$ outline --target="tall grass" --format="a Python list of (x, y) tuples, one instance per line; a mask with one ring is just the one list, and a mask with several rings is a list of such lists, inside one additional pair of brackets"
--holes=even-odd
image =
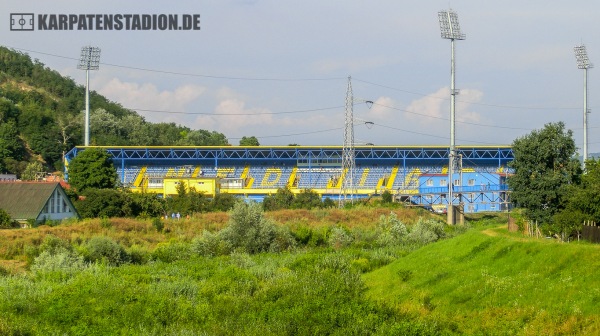
[[(196, 334), (291, 335), (326, 334), (362, 334), (389, 335), (392, 330), (412, 330), (414, 334), (437, 334), (441, 329), (438, 325), (420, 322), (396, 313), (384, 306), (365, 299), (362, 295), (366, 287), (361, 279), (361, 270), (355, 265), (356, 255), (321, 249), (317, 251), (278, 254), (270, 253), (255, 255), (240, 253), (214, 258), (195, 258), (167, 263), (158, 261), (142, 265), (127, 265), (115, 267), (104, 264), (92, 264), (66, 280), (46, 277), (14, 276), (0, 277), (0, 334), (82, 334), (89, 335), (112, 334), (142, 335), (155, 334), (185, 334), (191, 331)], [(370, 262), (370, 254), (364, 254), (360, 257)]]
[(519, 240), (503, 235), (490, 236), (479, 231), (473, 230), (461, 236), (426, 246), (386, 267), (376, 270), (364, 276), (369, 289), (368, 296), (379, 302), (385, 302), (395, 309), (426, 320), (434, 320), (454, 324), (461, 333), (476, 334), (524, 334), (549, 335), (600, 334), (600, 278), (597, 271), (600, 264), (600, 247), (587, 244), (561, 244), (553, 241)]

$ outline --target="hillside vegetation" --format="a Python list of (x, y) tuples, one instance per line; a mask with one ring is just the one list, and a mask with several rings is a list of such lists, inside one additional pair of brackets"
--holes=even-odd
[(597, 271), (600, 266), (600, 246), (586, 243), (559, 243), (554, 240), (544, 239), (539, 240), (523, 238), (520, 234), (508, 235), (504, 227), (472, 230), (463, 235), (423, 247), (387, 266), (364, 275), (365, 283), (368, 288), (367, 296), (377, 302), (385, 303), (397, 311), (420, 320), (436, 322), (460, 333), (494, 335), (596, 335), (600, 334), (600, 279)]
[[(0, 46), (0, 173), (14, 173), (20, 176), (30, 162), (41, 162), (47, 171), (62, 170), (62, 153), (78, 145), (83, 145), (84, 96), (85, 88), (74, 81), (47, 67), (39, 59), (32, 60), (29, 55)], [(131, 145), (154, 146), (190, 145), (194, 146), (211, 145), (228, 145), (226, 136), (215, 131), (195, 130), (172, 123), (150, 123), (134, 111), (126, 108), (92, 91), (90, 95), (90, 112), (91, 144), (116, 146)]]

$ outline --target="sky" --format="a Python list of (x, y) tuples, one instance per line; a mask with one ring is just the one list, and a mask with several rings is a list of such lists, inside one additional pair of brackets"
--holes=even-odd
[[(173, 122), (190, 128), (221, 132), (236, 146), (242, 136), (256, 136), (261, 145), (343, 145), (348, 83), (352, 87), (355, 144), (396, 145), (448, 145), (450, 141), (450, 66), (451, 42), (440, 37), (438, 12), (451, 9), (457, 13), (465, 40), (456, 41), (456, 88), (460, 89), (456, 104), (456, 145), (509, 145), (515, 140), (549, 123), (562, 121), (571, 131), (581, 154), (583, 146), (583, 70), (577, 68), (573, 47), (584, 43), (591, 61), (600, 61), (599, 21), (600, 2), (589, 0), (558, 1), (536, 0), (475, 1), (327, 0), (279, 0), (147, 1), (3, 0), (0, 4), (0, 44), (25, 53), (85, 86), (85, 71), (76, 69), (81, 47), (89, 45), (101, 48), (100, 70), (90, 72), (90, 88), (112, 100), (136, 111), (149, 122)], [(199, 30), (40, 30), (35, 21), (33, 31), (11, 31), (10, 14), (16, 13), (53, 14), (155, 14), (200, 15)], [(600, 152), (600, 110), (597, 97), (600, 75), (593, 67), (588, 73), (588, 153)]]

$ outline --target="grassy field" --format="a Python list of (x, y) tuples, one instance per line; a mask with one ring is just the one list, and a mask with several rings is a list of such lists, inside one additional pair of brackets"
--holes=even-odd
[[(385, 230), (379, 220), (381, 215), (390, 215), (390, 208), (359, 208), (304, 211), (285, 210), (264, 214), (279, 225), (288, 227), (298, 241), (297, 247), (286, 252), (250, 254), (240, 251), (225, 255), (208, 256), (198, 253), (198, 239), (205, 230), (216, 232), (227, 225), (229, 214), (211, 213), (180, 221), (166, 220), (162, 231), (157, 231), (151, 220), (103, 219), (68, 223), (54, 227), (0, 231), (0, 335), (302, 335), (589, 335), (600, 334), (600, 246), (584, 243), (562, 243), (549, 239), (531, 239), (506, 230), (506, 218), (502, 216), (470, 217), (467, 231), (447, 227), (444, 239), (426, 245), (432, 235), (419, 222), (445, 219), (429, 212), (394, 208), (394, 213), (408, 228), (401, 240), (390, 240), (390, 225)], [(130, 258), (119, 264), (88, 260), (92, 241), (117, 246)], [(337, 234), (337, 243), (331, 240)]]
[(502, 227), (473, 229), (463, 235), (426, 246), (387, 266), (364, 275), (365, 284), (368, 288), (367, 297), (378, 302), (384, 302), (400, 312), (421, 320), (436, 321), (460, 333), (494, 335), (518, 334), (523, 335), (600, 335), (600, 246), (584, 243), (561, 243), (548, 239), (528, 239), (519, 234), (510, 234)]
[[(151, 220), (143, 220), (123, 218), (95, 219), (80, 221), (71, 221), (54, 227), (42, 226), (34, 229), (16, 230), (0, 230), (0, 266), (13, 273), (24, 271), (27, 265), (27, 258), (26, 247), (39, 246), (47, 235), (54, 235), (74, 245), (79, 245), (95, 236), (105, 236), (115, 240), (127, 249), (135, 248), (151, 252), (160, 244), (175, 241), (189, 242), (201, 234), (203, 230), (217, 231), (223, 228), (227, 223), (229, 215), (223, 212), (212, 212), (194, 215), (191, 219), (171, 220), (164, 220), (165, 229), (159, 233), (152, 225)], [(287, 226), (294, 230), (304, 227), (315, 229), (326, 228), (341, 225), (350, 229), (363, 230), (371, 230), (376, 226), (381, 215), (388, 215), (393, 211), (404, 223), (413, 223), (420, 217), (436, 217), (424, 210), (406, 209), (395, 209), (360, 207), (352, 209), (284, 210), (268, 212), (265, 215), (281, 225)]]

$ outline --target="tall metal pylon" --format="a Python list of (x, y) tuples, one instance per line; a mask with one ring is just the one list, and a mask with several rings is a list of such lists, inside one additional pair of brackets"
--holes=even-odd
[(355, 162), (354, 131), (353, 100), (353, 94), (352, 89), (351, 78), (349, 75), (348, 80), (345, 107), (345, 117), (344, 138), (344, 142), (342, 154), (342, 181), (339, 198), (339, 207), (343, 207), (349, 199), (352, 204), (354, 197), (355, 189), (354, 184)]

